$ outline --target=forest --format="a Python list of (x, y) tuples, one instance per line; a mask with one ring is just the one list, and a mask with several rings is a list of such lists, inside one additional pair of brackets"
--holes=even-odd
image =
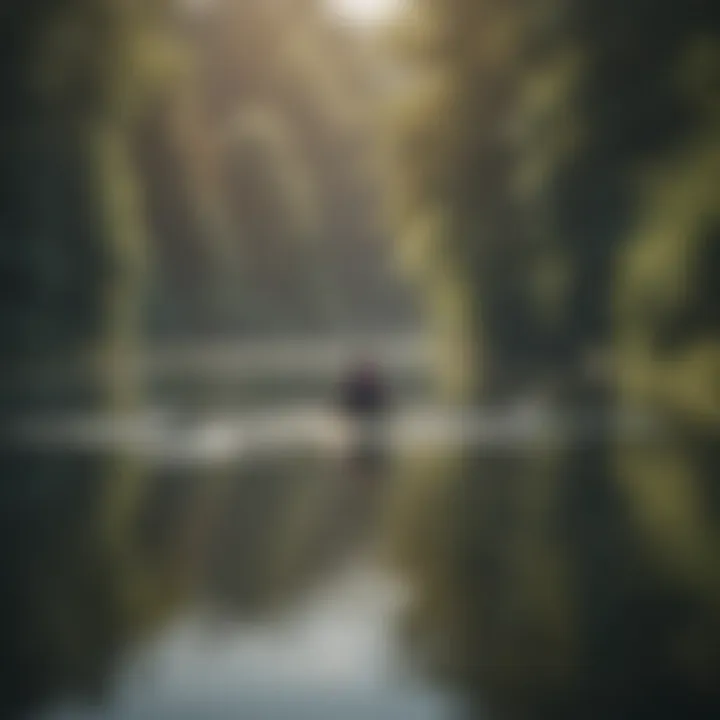
[[(22, 418), (74, 410), (108, 415), (132, 412), (153, 392), (132, 359), (167, 343), (208, 343), (302, 335), (427, 332), (437, 350), (432, 393), (468, 407), (506, 407), (529, 398), (564, 423), (558, 442), (447, 450), (428, 462), (409, 453), (398, 459), (378, 541), (387, 560), (416, 590), (403, 627), (403, 639), (437, 679), (457, 689), (482, 716), (517, 719), (715, 717), (720, 711), (720, 393), (720, 304), (715, 282), (720, 266), (720, 9), (713, 0), (409, 0), (382, 32), (338, 22), (320, 0), (33, 0), (5, 0), (0, 11), (0, 191), (1, 357), (0, 614), (0, 713), (18, 718), (66, 694), (99, 695), (121, 648), (158, 630), (199, 586), (210, 587), (242, 617), (289, 599), (323, 570), (331, 521), (327, 501), (335, 491), (313, 458), (258, 466), (173, 473), (118, 451), (61, 453), (20, 443), (13, 431)], [(641, 442), (626, 439), (622, 418), (639, 409), (650, 414), (660, 431)], [(60, 368), (81, 369), (82, 389), (42, 380)], [(591, 416), (594, 432), (581, 434), (577, 418)]]

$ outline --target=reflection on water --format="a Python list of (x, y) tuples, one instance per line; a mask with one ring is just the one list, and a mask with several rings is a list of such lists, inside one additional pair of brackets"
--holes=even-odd
[[(202, 717), (313, 718), (404, 718), (433, 719), (452, 716), (450, 700), (406, 675), (401, 655), (393, 640), (394, 615), (403, 600), (402, 590), (370, 566), (354, 565), (284, 616), (266, 624), (239, 624), (221, 618), (206, 609), (194, 608), (158, 641), (134, 655), (119, 676), (107, 708), (85, 713), (84, 717), (193, 717), (202, 707)], [(59, 720), (72, 710), (46, 716)]]
[(80, 452), (102, 455), (119, 451), (141, 465), (142, 478), (135, 492), (140, 511), (128, 527), (133, 536), (133, 564), (145, 567), (145, 583), (166, 586), (174, 562), (184, 582), (170, 619), (152, 638), (145, 634), (119, 657), (100, 704), (91, 707), (83, 701), (53, 704), (40, 715), (42, 720), (176, 718), (256, 718), (264, 720), (442, 719), (455, 716), (454, 700), (411, 671), (397, 629), (410, 597), (410, 591), (372, 560), (366, 541), (381, 500), (376, 483), (364, 489), (345, 475), (341, 461), (345, 430), (320, 396), (322, 382), (294, 390), (302, 402), (279, 404), (277, 395), (261, 404), (245, 395), (246, 385), (255, 383), (257, 373), (218, 381), (196, 366), (175, 380), (182, 391), (194, 382), (201, 407), (187, 408), (184, 396), (154, 395), (155, 409), (126, 417), (105, 418), (90, 414), (42, 419), (25, 439), (42, 442), (59, 455)]
[[(356, 552), (358, 537), (368, 534), (382, 496), (354, 484), (343, 471), (342, 458), (348, 432), (327, 402), (328, 374), (320, 372), (313, 385), (301, 385), (282, 404), (284, 390), (276, 388), (272, 397), (247, 396), (246, 390), (266, 368), (251, 368), (245, 363), (234, 377), (217, 378), (204, 367), (183, 367), (175, 379), (177, 395), (167, 386), (153, 395), (147, 408), (123, 417), (75, 414), (48, 418), (27, 427), (26, 441), (45, 443), (61, 454), (71, 448), (97, 454), (118, 451), (144, 466), (136, 500), (140, 511), (130, 525), (134, 557), (130, 564), (145, 567), (141, 584), (163, 588), (175, 565), (184, 582), (170, 622), (154, 639), (146, 638), (118, 662), (102, 707), (53, 708), (44, 715), (48, 720), (163, 717), (338, 718), (445, 718), (457, 714), (450, 699), (409, 670), (406, 644), (399, 641), (400, 627), (414, 609), (409, 591)], [(405, 390), (387, 430), (395, 447), (416, 460), (444, 448), (469, 445), (500, 450), (551, 446), (554, 437), (565, 438), (569, 427), (583, 436), (596, 434), (605, 420), (599, 417), (558, 418), (530, 398), (511, 406), (470, 411), (440, 406), (416, 387)], [(643, 418), (627, 417), (627, 436), (638, 437), (649, 432)], [(199, 405), (186, 406), (189, 385)]]
[(222, 615), (207, 606), (198, 605), (175, 622), (161, 637), (126, 657), (104, 706), (94, 709), (67, 707), (44, 713), (42, 720), (126, 718), (261, 718), (269, 720), (357, 718), (438, 720), (457, 716), (452, 699), (411, 676), (395, 638), (395, 623), (407, 597), (407, 590), (370, 564), (358, 559), (281, 616), (266, 622), (242, 623)]
[[(68, 488), (80, 481), (74, 471), (62, 492), (68, 497), (67, 520), (87, 529), (78, 545), (101, 548), (76, 579), (66, 571), (81, 555), (71, 544), (54, 572), (65, 593), (57, 663), (80, 653), (79, 682), (87, 675), (85, 666), (109, 655), (114, 669), (102, 705), (91, 709), (82, 703), (48, 709), (43, 720), (173, 718), (348, 719), (444, 718), (457, 716), (456, 700), (417, 676), (409, 661), (437, 670), (463, 656), (466, 629), (455, 600), (471, 595), (465, 584), (476, 577), (477, 557), (471, 556), (473, 572), (426, 577), (434, 562), (454, 569), (456, 558), (439, 555), (444, 535), (454, 538), (455, 529), (435, 527), (439, 518), (465, 518), (464, 544), (474, 537), (480, 515), (493, 483), (472, 482), (451, 496), (463, 497), (464, 511), (437, 512), (438, 500), (422, 505), (433, 487), (455, 487), (446, 467), (426, 462), (445, 449), (471, 446), (490, 456), (507, 456), (477, 477), (503, 480), (503, 487), (513, 487), (506, 465), (517, 465), (526, 454), (539, 462), (570, 441), (595, 442), (603, 437), (608, 419), (588, 408), (576, 417), (563, 417), (530, 396), (500, 407), (471, 410), (441, 406), (418, 384), (400, 386), (392, 421), (383, 431), (414, 471), (396, 473), (413, 485), (393, 517), (400, 546), (408, 536), (414, 549), (400, 564), (419, 571), (415, 585), (432, 584), (431, 605), (417, 598), (357, 551), (359, 538), (367, 538), (383, 497), (375, 483), (365, 488), (346, 475), (342, 461), (348, 431), (327, 402), (333, 374), (309, 364), (296, 366), (292, 392), (274, 383), (276, 370), (242, 364), (235, 375), (227, 357), (219, 376), (204, 366), (172, 366), (163, 386), (153, 376), (147, 405), (124, 417), (69, 412), (26, 425), (24, 439), (61, 457), (84, 453), (94, 458), (117, 455), (132, 459), (135, 479), (125, 483), (103, 476), (92, 462), (83, 476), (89, 498), (73, 504)], [(107, 504), (109, 521), (114, 524), (114, 507), (128, 508), (120, 533), (122, 552), (97, 544), (95, 511), (99, 502)], [(658, 430), (645, 417), (630, 414), (613, 420), (615, 430), (628, 441), (649, 440)], [(88, 610), (101, 607), (94, 589), (107, 587), (111, 608), (98, 610), (98, 638), (88, 651), (78, 639)], [(274, 381), (259, 389), (256, 380), (270, 371)], [(489, 551), (502, 551), (502, 543), (490, 536)], [(57, 607), (49, 600), (46, 612), (53, 622)], [(145, 615), (157, 636), (148, 638)], [(451, 632), (441, 624), (450, 616)], [(424, 657), (409, 657), (411, 647)], [(133, 652), (125, 646), (135, 637)]]

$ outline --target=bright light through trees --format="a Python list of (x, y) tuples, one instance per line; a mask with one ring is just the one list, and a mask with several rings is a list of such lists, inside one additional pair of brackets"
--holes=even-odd
[(397, 11), (400, 5), (400, 0), (328, 0), (331, 12), (345, 22), (352, 22), (360, 24), (369, 24), (385, 22)]

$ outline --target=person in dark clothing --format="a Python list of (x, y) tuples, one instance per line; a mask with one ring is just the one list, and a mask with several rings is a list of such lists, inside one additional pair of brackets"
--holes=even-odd
[(352, 471), (364, 477), (375, 477), (384, 469), (388, 459), (387, 444), (387, 431), (385, 424), (390, 407), (389, 391), (377, 366), (369, 361), (363, 361), (351, 369), (341, 384), (340, 391), (340, 400), (341, 410), (348, 419), (351, 427), (351, 445), (348, 455), (348, 462)]
[(345, 410), (349, 415), (359, 417), (380, 417), (388, 407), (388, 394), (377, 367), (373, 363), (366, 361), (359, 364), (351, 370), (342, 386), (342, 404)]

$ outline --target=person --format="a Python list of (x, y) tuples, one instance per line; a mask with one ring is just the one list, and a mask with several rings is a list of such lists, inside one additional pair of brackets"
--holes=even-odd
[(348, 372), (340, 386), (340, 407), (350, 425), (350, 447), (348, 451), (347, 461), (352, 473), (365, 478), (376, 477), (383, 471), (388, 459), (385, 421), (390, 407), (389, 390), (376, 363), (369, 360), (362, 360), (354, 365)]

